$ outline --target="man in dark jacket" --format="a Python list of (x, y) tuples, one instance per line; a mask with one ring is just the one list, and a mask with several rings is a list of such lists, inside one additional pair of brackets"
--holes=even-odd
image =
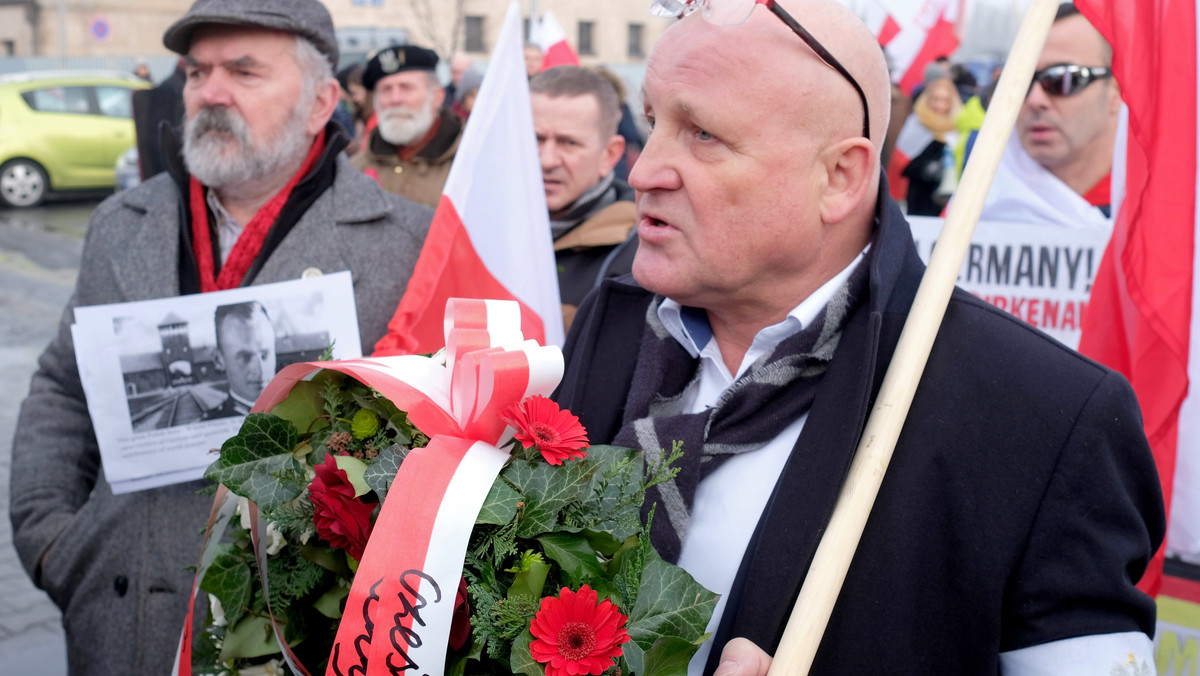
[(419, 204), (437, 206), (462, 136), (463, 120), (443, 105), (445, 93), (436, 76), (438, 57), (432, 50), (413, 45), (403, 45), (380, 50), (367, 62), (362, 78), (363, 85), (368, 91), (378, 123), (369, 133), (365, 147), (351, 159), (355, 165), (376, 180), (387, 190)]
[(530, 80), (532, 110), (546, 200), (550, 218), (565, 323), (568, 329), (581, 299), (603, 279), (629, 273), (636, 248), (634, 193), (613, 171), (624, 153), (625, 139), (616, 132), (621, 115), (618, 95), (614, 87), (599, 73), (577, 66), (561, 66), (540, 72)]
[(41, 357), (17, 423), (13, 447), (11, 505), (14, 545), (30, 577), (62, 608), (71, 675), (162, 674), (169, 672), (185, 620), (200, 540), (212, 498), (197, 493), (208, 483), (195, 481), (116, 495), (105, 477), (76, 362), (71, 326), (75, 307), (171, 297), (351, 270), (363, 351), (382, 336), (411, 274), (432, 213), (383, 191), (341, 156), (346, 138), (329, 120), (339, 94), (331, 72), (338, 55), (330, 13), (316, 0), (200, 0), (164, 34), (164, 45), (186, 57), (188, 78), (183, 94), (186, 110), (182, 157), (178, 139), (170, 138), (168, 171), (102, 202), (91, 218), (76, 287), (57, 335)]
[[(878, 160), (890, 100), (886, 67), (870, 31), (834, 0), (804, 3), (805, 38), (785, 24), (786, 6), (747, 8), (748, 18), (735, 28), (711, 23), (732, 17), (697, 11), (666, 30), (648, 64), (643, 101), (652, 132), (629, 181), (638, 192), (638, 248), (631, 281), (608, 281), (582, 305), (566, 343), (567, 373), (555, 397), (580, 417), (592, 442), (642, 447), (651, 461), (680, 440), (685, 454), (678, 477), (652, 489), (657, 508), (651, 536), (657, 550), (723, 597), (708, 628), (715, 636), (692, 661), (689, 674), (765, 674), (827, 523), (923, 272), (904, 216), (888, 197)], [(815, 659), (812, 674), (1042, 674), (1144, 673), (1153, 670), (1154, 601), (1134, 587), (1163, 536), (1162, 497), (1132, 391), (1124, 379), (967, 294), (955, 293), (883, 484)]]

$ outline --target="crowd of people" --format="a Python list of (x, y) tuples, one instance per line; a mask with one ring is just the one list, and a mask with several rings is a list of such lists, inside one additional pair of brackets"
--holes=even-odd
[[(1072, 4), (1060, 4), (1015, 128), (985, 203), (982, 219), (1079, 228), (1111, 229), (1110, 191), (1113, 151), (1121, 104), (1119, 84), (1112, 77), (1112, 51), (1101, 35)], [(1001, 71), (995, 68), (988, 83), (981, 87), (969, 69), (942, 56), (927, 66), (923, 80), (909, 93), (893, 88), (893, 114), (883, 161), (889, 168), (893, 196), (904, 201), (908, 215), (940, 216), (954, 192), (984, 118)]]
[[(832, 0), (786, 1), (748, 6), (746, 22), (725, 26), (706, 9), (680, 14), (649, 57), (642, 96), (649, 136), (631, 140), (625, 93), (604, 74), (585, 67), (529, 68), (532, 113), (568, 334), (565, 377), (554, 397), (581, 418), (592, 442), (644, 448), (649, 458), (682, 439), (686, 451), (679, 476), (655, 488), (654, 545), (722, 597), (689, 674), (765, 674), (840, 489), (923, 272), (904, 213), (889, 191), (888, 161), (898, 162), (906, 135), (925, 140), (900, 169), (909, 214), (941, 212), (947, 155), (965, 155), (987, 98), (956, 68), (935, 63), (906, 115), (874, 36), (851, 12)], [(180, 56), (181, 114), (152, 124), (164, 170), (100, 205), (92, 215), (76, 290), (22, 405), (13, 447), (11, 510), (16, 548), (29, 575), (63, 610), (71, 674), (167, 673), (180, 635), (209, 499), (196, 481), (115, 496), (105, 480), (76, 361), (71, 325), (74, 308), (231, 289), (350, 270), (364, 354), (383, 336), (414, 267), (482, 79), (465, 57), (453, 56), (448, 86), (437, 80), (438, 54), (417, 45), (392, 46), (339, 73), (333, 22), (320, 0), (199, 0), (164, 33), (163, 43)], [(894, 457), (816, 659), (813, 673), (1111, 674), (1123, 664), (1152, 665), (1155, 601), (1135, 587), (1164, 536), (1164, 505), (1133, 392), (1126, 380), (967, 293), (955, 292)], [(1070, 221), (1069, 191), (1085, 206), (1104, 202), (1118, 85), (1107, 75), (1112, 54), (1082, 17), (1065, 9), (1054, 25), (1017, 124), (1012, 181), (1027, 180), (1018, 164), (1028, 162), (1065, 187), (1045, 199)], [(235, 328), (270, 319), (260, 306), (217, 317), (219, 367), (232, 369)], [(241, 412), (262, 383), (230, 377), (229, 411)], [(1018, 212), (1016, 187), (988, 201), (991, 219)], [(260, 349), (256, 371), (276, 358)]]

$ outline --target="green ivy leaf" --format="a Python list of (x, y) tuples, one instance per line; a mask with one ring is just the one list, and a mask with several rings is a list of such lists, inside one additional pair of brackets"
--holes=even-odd
[(328, 420), (324, 418), (324, 400), (322, 394), (323, 386), (315, 382), (309, 381), (300, 381), (295, 384), (285, 400), (272, 409), (271, 413), (291, 423), (298, 430), (313, 432), (328, 426)]
[(251, 499), (264, 509), (295, 499), (303, 492), (309, 482), (304, 466), (292, 454), (298, 438), (296, 428), (289, 422), (272, 414), (251, 413), (247, 417), (237, 435), (226, 441), (221, 448), (219, 459), (205, 471), (206, 478), (224, 484), (237, 495)]
[(371, 463), (364, 473), (363, 477), (367, 484), (375, 493), (382, 503), (398, 470), (409, 451), (408, 447), (398, 444), (394, 444), (383, 450)]
[(350, 588), (338, 585), (328, 590), (324, 593), (313, 603), (313, 607), (324, 616), (333, 619), (340, 619), (342, 616), (342, 604), (349, 594)]
[(570, 461), (557, 466), (542, 462), (532, 462), (520, 460), (513, 460), (503, 474), (522, 493), (526, 505), (521, 514), (517, 537), (530, 538), (552, 530), (559, 520), (559, 513), (570, 503), (578, 499), (590, 480), (595, 465), (585, 461)]
[(529, 645), (533, 639), (531, 632), (527, 629), (514, 639), (510, 659), (511, 670), (513, 674), (523, 674), (527, 676), (544, 676), (544, 668), (531, 655)]
[(588, 542), (587, 537), (565, 533), (550, 533), (537, 538), (543, 547), (545, 554), (559, 564), (566, 586), (574, 588), (602, 577), (604, 573), (597, 558), (595, 550)]
[(249, 564), (238, 554), (232, 545), (222, 544), (219, 549), (209, 568), (202, 579), (200, 589), (216, 597), (224, 610), (227, 626), (233, 626), (241, 619), (250, 603), (252, 591), (252, 574)]
[(518, 595), (526, 596), (532, 599), (541, 599), (550, 568), (548, 564), (539, 560), (529, 561), (527, 569), (515, 574), (513, 582), (507, 592), (507, 597), (511, 598)]
[(268, 619), (255, 616), (247, 616), (227, 631), (221, 650), (220, 657), (222, 661), (237, 658), (249, 658), (266, 656), (282, 652)]
[(477, 524), (507, 525), (515, 516), (518, 509), (517, 505), (521, 500), (521, 495), (507, 483), (503, 481), (495, 481), (491, 488), (476, 519)]
[(656, 641), (644, 655), (644, 671), (640, 672), (641, 676), (687, 676), (688, 668), (691, 659), (700, 646), (678, 637), (665, 637)]
[[(644, 651), (649, 651), (657, 641), (664, 638), (676, 638), (694, 643), (703, 637), (719, 596), (709, 591), (699, 584), (683, 569), (655, 557), (645, 565), (636, 602), (627, 627), (631, 639)], [(634, 671), (641, 673), (630, 660), (630, 666)]]

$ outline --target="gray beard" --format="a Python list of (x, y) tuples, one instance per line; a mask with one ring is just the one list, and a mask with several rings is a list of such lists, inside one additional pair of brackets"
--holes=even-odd
[(255, 183), (289, 168), (294, 172), (308, 149), (307, 125), (301, 113), (301, 106), (297, 106), (273, 137), (262, 143), (253, 138), (244, 119), (232, 109), (221, 106), (202, 108), (194, 117), (185, 121), (183, 156), (189, 172), (206, 187), (221, 188)]
[(420, 109), (416, 110), (405, 108), (395, 108), (384, 110), (379, 110), (378, 128), (384, 140), (393, 145), (400, 146), (407, 145), (426, 133), (432, 125), (434, 120), (434, 113), (432, 103), (433, 96), (428, 96)]

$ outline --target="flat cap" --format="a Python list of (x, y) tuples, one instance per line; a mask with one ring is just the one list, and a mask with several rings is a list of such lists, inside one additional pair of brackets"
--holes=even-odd
[(186, 14), (170, 26), (163, 35), (163, 44), (169, 49), (180, 54), (186, 54), (190, 46), (193, 31), (202, 25), (218, 24), (267, 28), (288, 32), (307, 38), (329, 61), (332, 68), (336, 69), (338, 60), (337, 41), (332, 19), (326, 7), (318, 0), (257, 0), (250, 2), (243, 0), (196, 0)]
[(389, 47), (379, 51), (373, 55), (367, 63), (362, 79), (363, 85), (366, 89), (373, 91), (379, 80), (385, 77), (401, 72), (413, 70), (420, 70), (431, 71), (435, 70), (439, 60), (437, 54), (433, 50), (411, 45)]

